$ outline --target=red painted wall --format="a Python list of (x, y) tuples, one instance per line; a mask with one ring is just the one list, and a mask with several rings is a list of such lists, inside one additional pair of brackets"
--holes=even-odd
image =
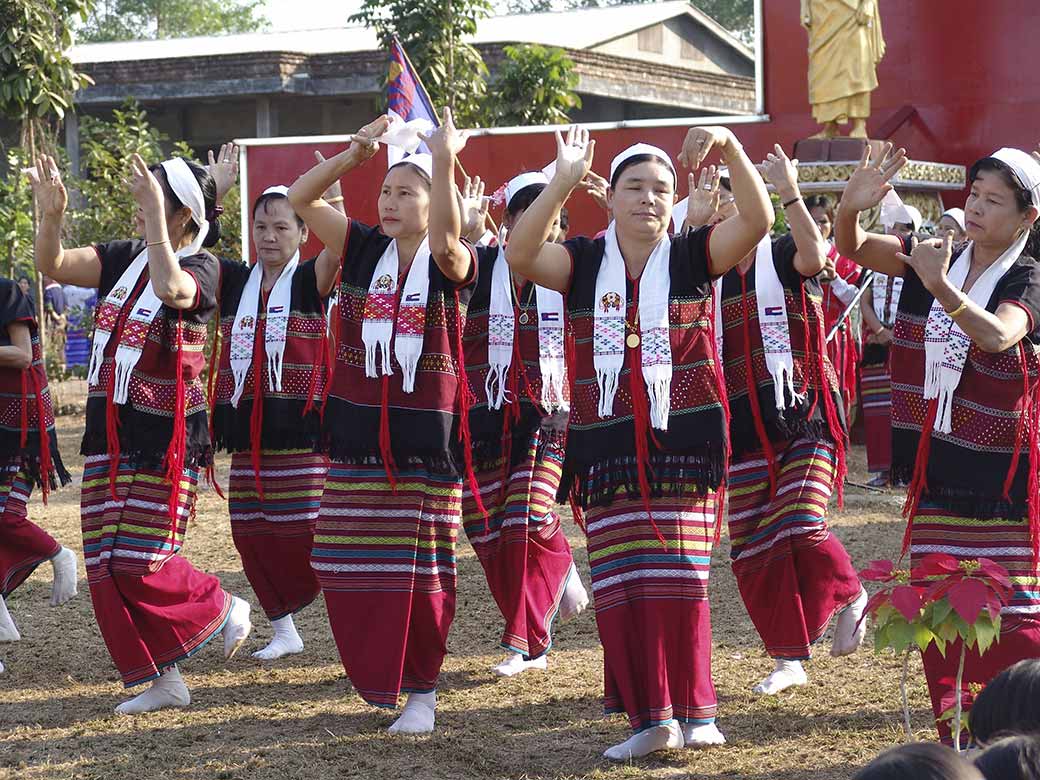
[[(1040, 80), (1035, 71), (1040, 30), (1039, 0), (879, 0), (888, 50), (879, 70), (880, 87), (874, 94), (870, 130), (874, 133), (906, 105), (918, 112), (892, 135), (891, 141), (906, 146), (912, 158), (968, 165), (1002, 145), (1030, 149), (1040, 140)], [(767, 124), (740, 125), (733, 128), (753, 159), (761, 159), (776, 141), (790, 152), (795, 142), (815, 132), (807, 97), (807, 37), (799, 22), (799, 0), (764, 0), (765, 86)], [(488, 179), (492, 189), (522, 170), (540, 168), (556, 155), (552, 133), (513, 135), (472, 138), (460, 159), (468, 171)], [(250, 203), (270, 184), (290, 182), (313, 163), (312, 149), (319, 148), (327, 157), (339, 150), (334, 145), (259, 146), (248, 149)], [(612, 156), (636, 140), (656, 144), (677, 156), (686, 130), (680, 123), (673, 127), (603, 131), (593, 134), (597, 141), (595, 169), (605, 176)], [(383, 152), (343, 181), (347, 212), (365, 221), (375, 221), (378, 187), (385, 169), (385, 157)], [(604, 215), (586, 196), (577, 194), (570, 203), (572, 234), (596, 232), (603, 227)], [(947, 195), (946, 201), (953, 206), (960, 197)], [(685, 195), (685, 182), (680, 182), (680, 193)]]

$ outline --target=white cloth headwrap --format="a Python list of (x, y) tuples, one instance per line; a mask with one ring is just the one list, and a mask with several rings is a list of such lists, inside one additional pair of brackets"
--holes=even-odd
[(915, 231), (920, 229), (922, 220), (921, 212), (915, 207), (906, 205), (894, 189), (886, 193), (880, 204), (880, 223), (888, 229), (895, 224), (911, 224)]
[(884, 326), (889, 327), (894, 323), (899, 304), (904, 279), (900, 277), (891, 278), (891, 296), (886, 303), (886, 299), (890, 277), (884, 273), (874, 272), (871, 282), (872, 286), (873, 308), (875, 315)]
[[(924, 399), (938, 398), (938, 407), (933, 427), (935, 431), (948, 434), (952, 432), (952, 418), (953, 398), (961, 377), (972, 341), (954, 320), (946, 312), (938, 300), (933, 300), (925, 327), (925, 374)], [(976, 280), (967, 294), (968, 299), (980, 307), (986, 307), (998, 282), (1006, 275), (1022, 253), (1030, 235), (1025, 230), (1020, 237)], [(961, 290), (970, 269), (973, 252), (973, 241), (966, 248), (947, 273), (949, 284)]]
[(403, 164), (410, 164), (415, 166), (424, 172), (428, 177), (432, 178), (432, 155), (424, 153), (418, 153), (409, 155), (388, 166), (388, 171)]
[[(241, 296), (231, 331), (230, 360), (234, 381), (234, 390), (231, 400), (232, 407), (237, 407), (243, 393), (246, 377), (252, 364), (263, 271), (262, 263), (257, 261), (253, 266)], [(291, 302), (292, 281), (301, 257), (298, 249), (283, 268), (268, 297), (264, 335), (268, 374), (268, 389), (275, 392), (282, 392), (282, 370)], [(257, 371), (256, 384), (260, 381)]]
[[(669, 316), (671, 238), (665, 236), (652, 251), (640, 279), (638, 310), (642, 373), (650, 403), (650, 424), (656, 429), (667, 430), (670, 407), (670, 387), (672, 375)], [(596, 280), (593, 342), (594, 364), (599, 392), (598, 414), (602, 418), (613, 416), (613, 405), (626, 348), (626, 310), (627, 306), (626, 265), (617, 240), (615, 222), (610, 222), (605, 235), (605, 251)]]
[(942, 217), (949, 216), (957, 223), (961, 230), (966, 230), (965, 214), (964, 210), (960, 208), (950, 208), (943, 212)]
[[(495, 261), (492, 273), (488, 328), (488, 345), (489, 367), (485, 385), (490, 409), (499, 409), (506, 400), (506, 381), (511, 364), (517, 327), (516, 316), (514, 309), (511, 273), (503, 251)], [(539, 355), (539, 368), (542, 384), (541, 403), (546, 412), (567, 408), (563, 393), (565, 377), (563, 296), (558, 292), (536, 285), (537, 316)]]
[(389, 110), (388, 115), (390, 120), (387, 130), (373, 141), (398, 148), (406, 154), (414, 154), (429, 133), (434, 129), (435, 125), (430, 120), (420, 117), (405, 121), (399, 114)]
[[(141, 357), (149, 328), (164, 304), (155, 293), (153, 284), (150, 279), (134, 305), (134, 311), (127, 317), (114, 360), (114, 373), (113, 402), (119, 404), (126, 403), (132, 371)], [(88, 384), (95, 386), (99, 383), (105, 348), (110, 339), (115, 321), (148, 264), (149, 252), (147, 246), (123, 272), (100, 307), (93, 340), (88, 371)], [(161, 164), (171, 190), (190, 211), (192, 220), (198, 226), (198, 233), (190, 244), (175, 253), (178, 259), (198, 254), (209, 229), (209, 224), (205, 217), (205, 200), (199, 183), (184, 159), (174, 158)]]
[(1031, 193), (1033, 206), (1040, 209), (1040, 163), (1031, 155), (1018, 149), (1006, 147), (995, 151), (991, 156), (1007, 165), (1013, 170), (1021, 185)]
[(288, 192), (289, 188), (285, 185), (273, 185), (264, 190), (261, 197), (272, 194), (282, 195), (283, 196), (288, 197)]
[(636, 156), (647, 155), (658, 157), (666, 163), (673, 176), (673, 185), (677, 183), (677, 175), (673, 164), (669, 155), (665, 151), (658, 147), (649, 144), (641, 143), (637, 143), (624, 150), (614, 157), (611, 164), (609, 181), (613, 181), (617, 169), (626, 161), (631, 158)]
[[(377, 263), (373, 273), (365, 303), (361, 333), (366, 355), (366, 376), (372, 378), (392, 374), (390, 355), (390, 341), (394, 341), (394, 356), (402, 368), (404, 393), (413, 393), (417, 364), (422, 352), (425, 327), (425, 311), (428, 297), (430, 253), (428, 234), (416, 251), (402, 290), (395, 323), (394, 315), (397, 292), (399, 265), (397, 240), (392, 240)], [(381, 366), (377, 369), (377, 357)]]
[[(782, 410), (788, 405), (788, 392), (792, 403), (797, 399), (793, 382), (793, 357), (784, 288), (775, 269), (771, 238), (767, 235), (758, 243), (754, 265), (755, 292), (760, 332), (764, 350), (766, 365), (773, 382), (776, 408)], [(716, 347), (721, 360), (723, 355), (722, 288), (723, 277), (713, 283), (715, 291), (715, 325)]]

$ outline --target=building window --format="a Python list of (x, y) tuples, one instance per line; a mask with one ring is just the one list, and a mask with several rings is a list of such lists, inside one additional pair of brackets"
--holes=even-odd
[(689, 40), (683, 39), (681, 42), (681, 48), (680, 55), (682, 59), (696, 61), (703, 61), (705, 57), (704, 53)]
[(639, 30), (637, 34), (638, 42), (638, 48), (640, 51), (656, 53), (663, 53), (663, 25), (655, 25), (655, 26)]

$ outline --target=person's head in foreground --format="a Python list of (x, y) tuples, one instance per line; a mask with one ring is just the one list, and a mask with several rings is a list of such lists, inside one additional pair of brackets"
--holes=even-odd
[(887, 750), (853, 776), (853, 780), (987, 780), (980, 770), (952, 749), (941, 744), (920, 742), (903, 745)]
[(987, 780), (1040, 780), (1040, 738), (1035, 735), (1016, 735), (999, 740), (988, 747), (974, 759), (974, 763)]
[(983, 748), (1003, 736), (1015, 734), (1040, 734), (1040, 659), (1025, 659), (1004, 670), (990, 681), (975, 699), (969, 717), (969, 726), (974, 742)]

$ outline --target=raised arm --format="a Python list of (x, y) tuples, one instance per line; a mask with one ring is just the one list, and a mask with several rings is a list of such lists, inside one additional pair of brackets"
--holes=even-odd
[(169, 235), (165, 210), (165, 198), (161, 185), (140, 156), (136, 153), (131, 156), (130, 188), (134, 198), (144, 218), (150, 280), (156, 295), (165, 305), (175, 309), (188, 310), (195, 305), (198, 289), (194, 276), (182, 269)]
[(898, 257), (902, 249), (902, 242), (894, 236), (867, 233), (859, 224), (860, 212), (879, 205), (886, 194), (893, 189), (890, 181), (906, 163), (906, 152), (901, 148), (893, 153), (891, 143), (886, 143), (882, 154), (872, 164), (870, 145), (866, 146), (859, 164), (847, 183), (837, 210), (834, 230), (837, 250), (843, 255), (872, 270), (892, 276), (903, 277), (905, 265)]
[(29, 368), (32, 362), (32, 354), (30, 330), (26, 322), (10, 322), (7, 328), (11, 344), (0, 346), (0, 367), (21, 370)]
[(774, 186), (780, 198), (797, 250), (793, 261), (795, 269), (804, 277), (812, 277), (820, 273), (825, 267), (829, 246), (824, 240), (815, 221), (809, 212), (801, 195), (797, 180), (797, 169), (777, 143), (760, 167), (763, 175), (768, 182)]
[(62, 247), (61, 236), (64, 217), (68, 202), (68, 197), (55, 161), (52, 157), (44, 156), (36, 160), (35, 167), (28, 170), (40, 215), (34, 250), (36, 269), (62, 283), (95, 288), (100, 284), (101, 262), (93, 246), (66, 250)]
[(953, 233), (949, 230), (941, 240), (933, 239), (919, 243), (910, 255), (898, 254), (899, 260), (911, 266), (926, 288), (953, 318), (969, 338), (985, 352), (996, 353), (1005, 351), (1015, 346), (1029, 333), (1030, 317), (1022, 307), (1011, 303), (1001, 303), (995, 313), (991, 313), (981, 306), (971, 301), (965, 293), (949, 281), (947, 273), (952, 255)]
[(531, 205), (523, 213), (511, 231), (506, 253), (507, 262), (515, 272), (540, 285), (566, 294), (572, 272), (570, 252), (562, 245), (550, 243), (554, 220), (572, 192), (590, 171), (594, 154), (595, 141), (590, 141), (587, 130), (571, 125), (565, 139), (556, 130), (557, 152), (556, 169), (553, 178)]
[(713, 149), (718, 149), (729, 169), (731, 187), (739, 213), (720, 223), (713, 229), (709, 241), (709, 272), (715, 276), (720, 276), (739, 263), (769, 232), (775, 217), (772, 206), (762, 178), (731, 131), (722, 127), (697, 127), (689, 129), (679, 160), (690, 170), (697, 169)]
[(456, 156), (465, 147), (467, 135), (455, 127), (450, 109), (445, 108), (441, 125), (428, 136), (427, 142), (433, 158), (433, 170), (430, 203), (429, 232), (429, 248), (434, 261), (447, 278), (456, 282), (463, 282), (469, 275), (473, 261), (472, 252), (461, 242), (462, 218), (458, 192), (455, 182)]
[[(325, 247), (315, 260), (316, 289), (322, 297), (329, 295), (336, 283), (342, 262), (342, 250), (337, 254)], [(340, 182), (338, 177), (327, 189), (321, 198), (325, 203), (345, 217), (346, 215)], [(318, 164), (324, 163), (326, 159), (319, 150), (314, 150), (314, 156)]]
[(335, 181), (376, 154), (379, 145), (366, 139), (376, 139), (385, 132), (389, 122), (388, 117), (384, 115), (359, 130), (348, 148), (331, 158), (320, 162), (297, 179), (289, 188), (288, 197), (293, 208), (330, 252), (337, 258), (342, 258), (349, 224), (346, 215), (323, 200), (322, 196)]

